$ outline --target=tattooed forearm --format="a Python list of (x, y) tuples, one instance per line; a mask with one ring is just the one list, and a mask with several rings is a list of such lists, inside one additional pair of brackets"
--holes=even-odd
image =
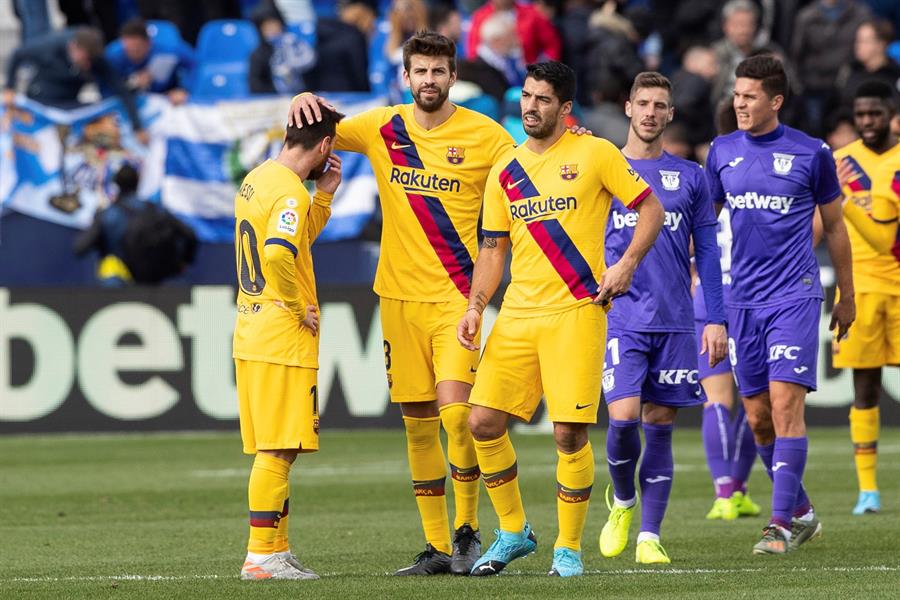
[(497, 238), (491, 237), (486, 237), (483, 241), (483, 248), (496, 248), (498, 244)]
[(489, 301), (489, 297), (483, 292), (477, 291), (470, 297), (469, 308), (476, 310), (480, 313), (482, 313)]

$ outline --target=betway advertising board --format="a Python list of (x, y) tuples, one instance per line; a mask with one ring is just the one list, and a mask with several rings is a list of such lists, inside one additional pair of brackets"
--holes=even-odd
[[(236, 429), (237, 409), (231, 341), (235, 314), (235, 291), (226, 285), (117, 290), (96, 289), (0, 288), (0, 433), (86, 431)], [(320, 408), (323, 428), (400, 427), (399, 411), (389, 403), (377, 299), (367, 287), (320, 289), (321, 323), (319, 386)], [(852, 374), (830, 368), (830, 338), (827, 330), (830, 302), (823, 305), (818, 371), (819, 390), (808, 397), (807, 416), (811, 423), (845, 425), (852, 392)], [(883, 423), (900, 423), (900, 370), (884, 369)], [(698, 424), (699, 410), (684, 410), (679, 423)], [(531, 427), (541, 431), (549, 426), (542, 410)], [(485, 333), (491, 328), (497, 310), (490, 306), (486, 312)], [(605, 423), (605, 411), (600, 410), (600, 420)]]

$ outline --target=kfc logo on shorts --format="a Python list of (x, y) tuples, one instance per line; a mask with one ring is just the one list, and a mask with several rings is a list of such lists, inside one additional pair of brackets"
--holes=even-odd
[(694, 384), (698, 383), (698, 370), (682, 369), (674, 369), (670, 370), (663, 370), (659, 371), (658, 383), (670, 385), (678, 385), (686, 381), (689, 383)]
[(783, 358), (789, 360), (795, 360), (800, 357), (798, 356), (801, 349), (799, 346), (792, 346), (781, 344), (770, 346), (769, 351), (769, 360), (770, 362), (782, 359)]

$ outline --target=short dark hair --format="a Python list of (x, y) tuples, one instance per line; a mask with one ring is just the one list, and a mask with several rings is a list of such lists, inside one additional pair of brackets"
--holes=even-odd
[(761, 81), (762, 88), (770, 98), (780, 95), (786, 98), (788, 88), (787, 77), (783, 63), (772, 55), (758, 55), (747, 58), (739, 63), (735, 72), (736, 78), (747, 78)]
[(451, 74), (456, 72), (456, 45), (454, 41), (444, 35), (431, 31), (420, 31), (408, 39), (403, 46), (403, 68), (408, 72), (411, 67), (411, 56), (420, 55), (431, 57), (447, 57)]
[(93, 61), (103, 55), (104, 47), (103, 36), (99, 29), (87, 26), (81, 26), (76, 29), (73, 34), (71, 40), (74, 44), (83, 49)]
[(887, 102), (892, 102), (894, 98), (894, 91), (891, 86), (882, 80), (874, 79), (870, 79), (861, 83), (854, 94), (854, 99), (861, 98), (878, 98)]
[(656, 88), (662, 88), (666, 90), (669, 96), (671, 106), (672, 92), (672, 85), (670, 80), (660, 73), (651, 71), (639, 73), (635, 78), (629, 94), (629, 98), (633, 99), (637, 91), (641, 89)]
[(320, 109), (322, 117), (321, 121), (309, 123), (306, 118), (305, 114), (301, 113), (302, 128), (289, 124), (286, 129), (284, 144), (289, 150), (299, 145), (306, 150), (310, 150), (320, 143), (326, 137), (334, 137), (337, 123), (341, 121), (345, 115), (320, 105)]
[(114, 174), (113, 181), (119, 190), (119, 197), (132, 194), (137, 192), (139, 181), (139, 173), (131, 163), (126, 163)]
[(557, 61), (545, 61), (547, 62), (536, 63), (528, 65), (526, 69), (526, 79), (531, 78), (537, 81), (545, 81), (550, 84), (561, 104), (570, 101), (574, 100), (576, 89), (576, 77), (575, 73), (569, 66)]
[(123, 24), (120, 29), (119, 34), (120, 37), (139, 37), (148, 40), (150, 40), (145, 21), (138, 17), (130, 20)]

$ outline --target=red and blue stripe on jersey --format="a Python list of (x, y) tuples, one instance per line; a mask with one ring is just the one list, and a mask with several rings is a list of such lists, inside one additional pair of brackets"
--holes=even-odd
[[(463, 243), (446, 210), (438, 198), (407, 188), (405, 191), (413, 211), (438, 257), (457, 289), (468, 299), (474, 265), (468, 250)], [(397, 114), (381, 127), (380, 131), (392, 163), (397, 166), (418, 169), (425, 169), (415, 144), (410, 137), (402, 117)]]
[[(525, 225), (540, 248), (576, 299), (591, 297), (597, 293), (599, 285), (594, 276), (591, 268), (558, 220), (554, 218), (530, 221)], [(513, 159), (501, 172), (499, 178), (504, 191), (510, 203), (541, 195), (517, 159)]]
[(848, 155), (845, 158), (851, 165), (857, 177), (848, 183), (849, 189), (854, 192), (870, 191), (872, 188), (872, 181), (858, 162), (853, 157)]

